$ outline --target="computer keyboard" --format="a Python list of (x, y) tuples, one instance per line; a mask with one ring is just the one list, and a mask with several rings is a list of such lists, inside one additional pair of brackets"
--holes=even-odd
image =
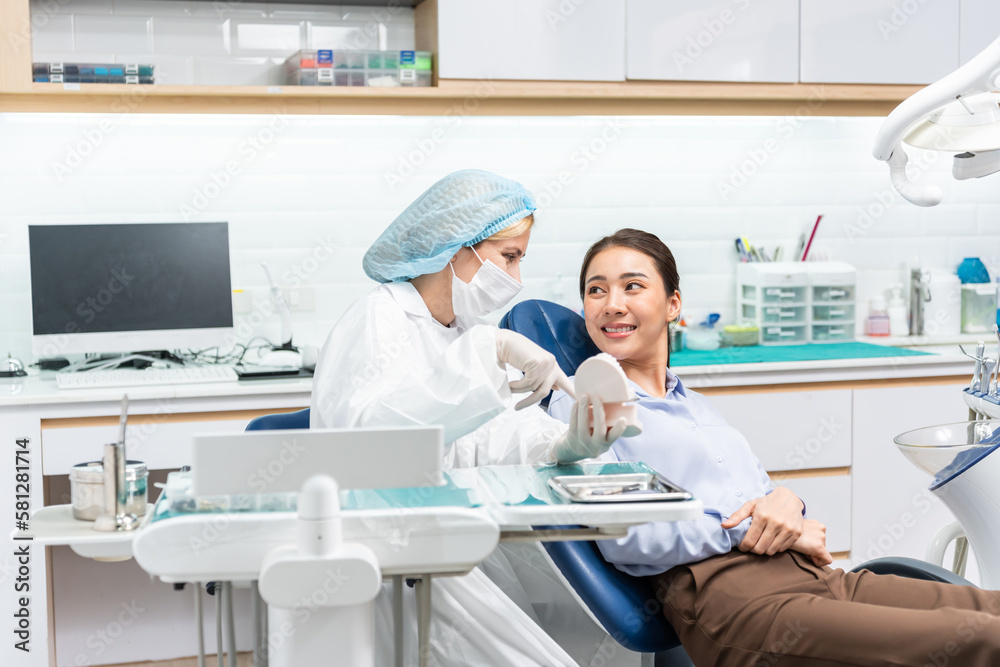
[(56, 374), (58, 389), (85, 389), (115, 387), (203, 383), (237, 381), (238, 377), (233, 367), (221, 365), (148, 369), (121, 369), (64, 373)]

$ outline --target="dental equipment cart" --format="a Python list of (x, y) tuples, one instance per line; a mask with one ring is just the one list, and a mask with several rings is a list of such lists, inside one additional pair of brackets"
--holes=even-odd
[[(642, 464), (586, 463), (563, 466), (498, 466), (442, 470), (444, 485), (394, 489), (338, 491), (330, 515), (338, 518), (341, 549), (330, 562), (319, 552), (303, 555), (302, 535), (312, 530), (303, 514), (315, 514), (316, 507), (331, 509), (329, 493), (309, 491), (297, 494), (272, 493), (250, 496), (191, 497), (183, 493), (186, 473), (171, 473), (166, 490), (135, 534), (101, 534), (72, 519), (70, 505), (45, 507), (33, 515), (31, 526), (35, 545), (66, 545), (86, 557), (133, 557), (144, 570), (166, 582), (249, 582), (255, 593), (255, 647), (268, 646), (267, 637), (292, 618), (295, 603), (302, 595), (325, 590), (327, 599), (311, 608), (312, 627), (300, 627), (279, 646), (254, 652), (254, 665), (301, 665), (322, 651), (327, 658), (334, 643), (337, 655), (355, 665), (373, 664), (373, 599), (383, 576), (394, 580), (396, 628), (401, 628), (401, 588), (404, 577), (417, 577), (418, 655), (423, 666), (428, 658), (431, 581), (433, 576), (466, 574), (502, 541), (587, 540), (624, 536), (629, 526), (650, 522), (690, 520), (702, 515), (702, 503), (696, 499), (661, 502), (571, 502), (549, 486), (549, 479), (562, 476), (640, 474), (653, 472)], [(396, 665), (402, 665), (401, 629), (396, 632)], [(533, 530), (529, 526), (568, 526), (588, 527)], [(331, 632), (330, 619), (344, 625), (341, 632)], [(260, 596), (270, 604), (266, 614), (259, 608)], [(222, 604), (225, 610), (227, 590), (224, 586)]]

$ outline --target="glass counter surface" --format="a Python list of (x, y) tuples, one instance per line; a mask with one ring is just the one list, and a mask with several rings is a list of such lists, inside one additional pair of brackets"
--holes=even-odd
[[(340, 491), (342, 511), (430, 507), (450, 507), (473, 508), (487, 506), (574, 505), (554, 491), (547, 482), (553, 477), (576, 475), (603, 475), (656, 472), (644, 463), (614, 462), (589, 462), (576, 464), (539, 466), (525, 465), (450, 469), (442, 471), (444, 482), (442, 486)], [(155, 505), (151, 521), (195, 514), (259, 512), (291, 512), (296, 510), (297, 493), (281, 493), (232, 496), (196, 497), (175, 491), (182, 488), (186, 473), (171, 473), (167, 486)], [(172, 488), (175, 492), (171, 499)]]

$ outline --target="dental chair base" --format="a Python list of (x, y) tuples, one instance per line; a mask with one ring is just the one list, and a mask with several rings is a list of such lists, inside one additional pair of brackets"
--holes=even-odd
[(360, 544), (343, 543), (338, 488), (333, 479), (324, 475), (316, 475), (305, 482), (299, 500), (297, 527), (297, 544), (280, 547), (269, 553), (262, 565), (258, 587), (261, 595), (268, 604), (268, 624), (272, 634), (268, 641), (269, 662), (276, 667), (295, 667), (324, 664), (335, 654), (339, 663), (360, 667), (374, 666), (374, 600), (381, 587), (382, 575), (377, 559), (371, 550)]

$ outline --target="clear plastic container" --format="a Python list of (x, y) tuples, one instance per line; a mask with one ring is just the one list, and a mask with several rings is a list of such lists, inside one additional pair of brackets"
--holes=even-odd
[(855, 287), (852, 285), (813, 285), (811, 296), (813, 302), (826, 302), (830, 303), (854, 301)]
[(761, 288), (763, 303), (804, 303), (806, 299), (806, 289), (804, 286), (784, 287), (771, 286)]
[(998, 285), (993, 283), (962, 284), (961, 313), (963, 333), (975, 333), (992, 332), (997, 310), (998, 294)]
[(926, 427), (903, 433), (893, 439), (902, 454), (917, 467), (932, 476), (939, 476), (950, 468), (957, 468), (968, 463), (973, 459), (989, 452), (1000, 438), (1000, 420), (982, 420), (976, 421), (960, 422)]
[(762, 345), (791, 344), (798, 344), (807, 342), (807, 325), (787, 326), (768, 326), (766, 325), (761, 328), (760, 341)]
[(853, 340), (855, 337), (855, 326), (853, 322), (846, 322), (837, 324), (812, 324), (812, 342), (839, 342)]
[(760, 321), (764, 323), (803, 323), (807, 321), (807, 310), (806, 306), (762, 306), (760, 309), (761, 317)]
[(842, 305), (816, 305), (812, 307), (812, 321), (854, 321), (855, 309), (854, 304), (844, 304)]

